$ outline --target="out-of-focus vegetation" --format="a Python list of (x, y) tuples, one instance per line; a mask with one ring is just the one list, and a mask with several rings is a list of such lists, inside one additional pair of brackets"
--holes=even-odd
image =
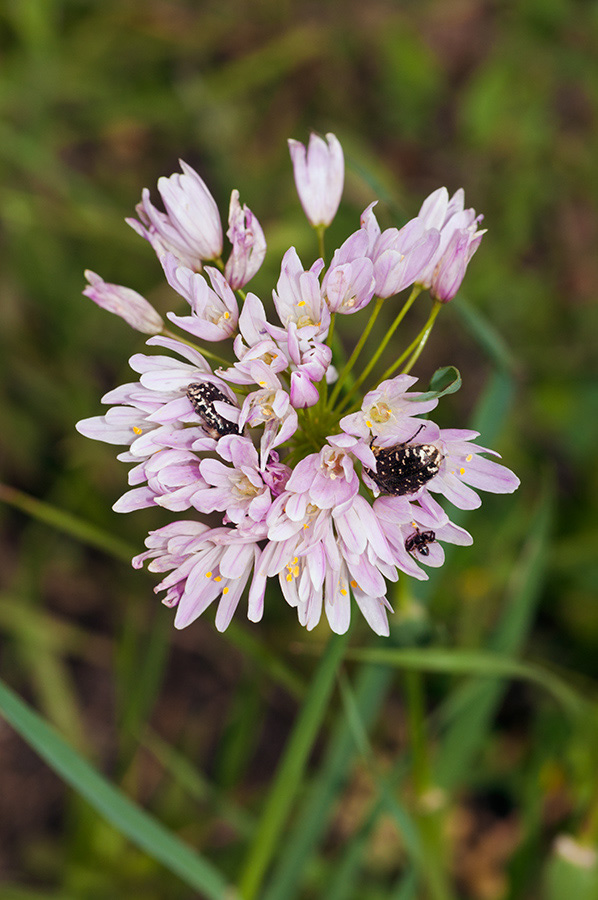
[[(234, 881), (313, 665), (327, 627), (307, 636), (294, 624), (294, 613), (273, 595), (259, 627), (238, 620), (228, 635), (217, 635), (208, 616), (180, 634), (152, 595), (152, 581), (121, 561), (141, 548), (146, 531), (168, 520), (159, 510), (118, 517), (110, 506), (125, 489), (126, 473), (109, 448), (76, 435), (73, 423), (100, 410), (99, 396), (130, 377), (126, 359), (142, 348), (142, 337), (80, 296), (84, 267), (142, 292), (162, 311), (170, 307), (154, 253), (123, 223), (142, 193), (184, 158), (204, 176), (225, 215), (231, 188), (237, 187), (264, 227), (269, 246), (267, 261), (251, 288), (268, 299), (283, 252), (293, 242), (306, 264), (317, 252), (294, 192), (286, 138), (306, 139), (310, 128), (337, 133), (348, 157), (345, 197), (328, 246), (357, 228), (359, 212), (378, 195), (381, 222), (400, 225), (436, 186), (465, 187), (467, 204), (484, 213), (488, 231), (456, 300), (447, 307), (415, 372), (425, 383), (437, 366), (456, 364), (465, 379), (462, 392), (443, 401), (443, 425), (480, 421), (483, 441), (498, 447), (523, 484), (514, 498), (492, 497), (467, 521), (475, 546), (456, 552), (429, 589), (397, 596), (392, 645), (457, 647), (524, 657), (561, 677), (587, 701), (587, 714), (569, 719), (548, 693), (527, 680), (510, 682), (443, 669), (425, 677), (431, 783), (445, 792), (415, 799), (421, 772), (412, 774), (404, 699), (422, 686), (400, 670), (348, 662), (336, 712), (325, 721), (313, 768), (264, 898), (445, 897), (415, 869), (401, 810), (410, 809), (424, 831), (442, 810), (441, 843), (456, 895), (463, 900), (555, 900), (598, 897), (597, 681), (598, 677), (597, 459), (598, 207), (598, 5), (564, 0), (299, 3), (172, 0), (6, 0), (0, 9), (0, 263), (1, 482), (40, 500), (93, 526), (82, 538), (78, 523), (29, 508), (0, 488), (1, 676), (106, 775)], [(0, 725), (0, 894), (4, 899), (198, 896), (156, 860), (136, 849), (59, 780), (6, 723)], [(359, 323), (343, 322), (347, 343)], [(422, 327), (416, 310), (406, 329)], [(369, 639), (358, 629), (354, 646)]]

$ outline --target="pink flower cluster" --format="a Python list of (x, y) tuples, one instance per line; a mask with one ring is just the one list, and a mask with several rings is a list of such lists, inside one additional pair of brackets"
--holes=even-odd
[[(223, 231), (216, 204), (199, 174), (182, 162), (183, 172), (157, 182), (165, 212), (153, 207), (147, 190), (130, 225), (153, 246), (170, 286), (189, 306), (187, 315), (168, 313), (168, 319), (188, 336), (181, 340), (165, 329), (163, 320), (141, 295), (89, 273), (86, 295), (150, 336), (146, 343), (160, 353), (134, 355), (129, 362), (139, 380), (118, 387), (102, 398), (110, 407), (105, 415), (80, 421), (76, 428), (88, 437), (127, 447), (117, 458), (131, 464), (128, 490), (113, 506), (120, 513), (157, 505), (186, 516), (148, 534), (146, 551), (132, 561), (164, 576), (155, 591), (165, 591), (164, 604), (176, 607), (175, 627), (186, 627), (216, 600), (216, 628), (226, 629), (246, 589), (249, 620), (262, 618), (267, 579), (277, 578), (284, 598), (309, 630), (325, 615), (333, 630), (342, 634), (349, 627), (352, 597), (375, 633), (389, 634), (387, 585), (403, 573), (422, 580), (428, 577), (422, 565), (440, 567), (445, 559), (441, 543), (470, 544), (472, 536), (452, 523), (433, 495), (441, 494), (461, 510), (480, 506), (477, 490), (511, 493), (519, 483), (515, 475), (486, 455), (497, 455), (474, 443), (477, 432), (439, 428), (426, 416), (438, 403), (437, 397), (412, 391), (416, 378), (402, 373), (367, 392), (359, 410), (343, 415), (337, 404), (327, 404), (327, 387), (338, 379), (328, 339), (333, 314), (357, 314), (375, 298), (388, 298), (417, 283), (442, 303), (452, 299), (482, 236), (474, 210), (465, 210), (462, 190), (450, 197), (443, 187), (427, 198), (417, 216), (400, 229), (381, 230), (370, 205), (362, 215), (360, 228), (335, 251), (328, 268), (320, 258), (306, 269), (293, 246), (284, 255), (273, 299), (278, 322), (271, 322), (259, 297), (241, 290), (259, 270), (267, 250), (263, 231), (253, 213), (232, 193), (227, 234), (232, 248), (226, 264), (222, 261)], [(308, 147), (290, 141), (297, 190), (309, 221), (319, 230), (331, 223), (340, 202), (344, 175), (343, 151), (337, 139), (329, 134), (325, 139), (312, 135)], [(230, 363), (214, 367), (207, 361), (214, 354), (193, 345), (202, 342), (231, 341)], [(198, 519), (197, 515), (219, 514), (216, 528)]]

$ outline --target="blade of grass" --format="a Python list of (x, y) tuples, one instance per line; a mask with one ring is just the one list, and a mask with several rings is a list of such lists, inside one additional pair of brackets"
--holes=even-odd
[[(291, 900), (299, 893), (309, 860), (326, 829), (334, 806), (334, 801), (345, 783), (354, 755), (354, 739), (344, 714), (339, 712), (320, 769), (309, 788), (279, 856), (270, 881), (264, 894), (264, 900)], [(376, 719), (392, 677), (392, 671), (388, 666), (364, 665), (356, 676), (355, 700), (364, 728), (369, 728)]]
[(460, 675), (471, 674), (487, 679), (521, 679), (542, 687), (559, 703), (568, 716), (576, 717), (585, 709), (585, 701), (568, 685), (544, 667), (516, 660), (501, 654), (483, 651), (457, 650), (440, 648), (376, 649), (353, 649), (347, 653), (347, 659), (351, 659), (394, 666), (404, 669)]
[(198, 802), (209, 803), (217, 813), (241, 835), (250, 838), (256, 825), (253, 817), (242, 808), (229, 800), (206, 778), (198, 770), (187, 757), (162, 739), (156, 732), (148, 728), (140, 739), (141, 745), (153, 755), (176, 783), (191, 797)]
[[(488, 644), (490, 650), (505, 656), (505, 666), (509, 657), (516, 656), (520, 651), (529, 632), (540, 596), (542, 582), (547, 563), (553, 499), (551, 487), (547, 486), (528, 529), (529, 536), (509, 587), (504, 613)], [(452, 709), (460, 711), (454, 715), (442, 741), (436, 764), (436, 777), (439, 784), (446, 788), (453, 786), (469, 771), (474, 758), (481, 747), (504, 692), (504, 685), (495, 681), (482, 683), (474, 681), (464, 686), (452, 697)], [(556, 676), (544, 669), (534, 666), (530, 681), (537, 677), (537, 681), (556, 696), (564, 707), (572, 710), (578, 705), (575, 694)], [(513, 660), (512, 664), (517, 666), (526, 665)]]
[(129, 563), (136, 550), (128, 547), (126, 543), (75, 515), (24, 493), (5, 484), (0, 484), (0, 501), (20, 510), (31, 517), (73, 537), (82, 542), (105, 552), (114, 557)]
[(387, 811), (395, 824), (412, 863), (418, 868), (427, 886), (431, 900), (452, 900), (452, 893), (438, 848), (437, 837), (430, 828), (431, 819), (428, 813), (419, 816), (419, 822), (415, 821), (404, 807), (398, 802), (387, 778), (380, 772), (356, 703), (347, 679), (340, 677), (339, 682), (347, 720), (356, 744), (370, 771), (371, 776)]
[(260, 821), (243, 866), (239, 883), (242, 900), (252, 900), (257, 896), (260, 886), (286, 822), (298, 788), (302, 779), (309, 754), (322, 722), (334, 684), (337, 669), (343, 657), (349, 634), (341, 635), (333, 634), (309, 687), (271, 786)]
[(115, 828), (151, 857), (159, 862), (193, 888), (202, 892), (207, 900), (234, 900), (236, 895), (222, 874), (208, 861), (179, 840), (154, 818), (135, 804), (101, 775), (79, 754), (71, 747), (35, 712), (8, 687), (0, 681), (0, 713), (26, 742), (46, 761), (51, 768), (91, 804), (93, 808)]
[[(6, 485), (0, 483), (0, 502), (4, 502), (20, 510), (34, 519), (60, 531), (119, 560), (129, 563), (138, 550), (115, 538), (104, 530), (66, 511), (62, 510)], [(305, 692), (304, 682), (283, 660), (275, 655), (269, 648), (240, 626), (233, 621), (228, 627), (223, 637), (238, 648), (251, 659), (276, 682), (283, 686), (290, 694), (298, 699), (302, 699)]]

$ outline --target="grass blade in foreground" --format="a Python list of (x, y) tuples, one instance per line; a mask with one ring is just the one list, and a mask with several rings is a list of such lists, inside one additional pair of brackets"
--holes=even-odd
[(560, 678), (541, 666), (518, 661), (496, 653), (482, 651), (454, 650), (442, 648), (374, 649), (353, 649), (347, 653), (347, 659), (354, 659), (387, 665), (394, 665), (403, 669), (454, 674), (474, 674), (479, 677), (494, 679), (499, 678), (522, 679), (541, 686), (556, 699), (567, 713), (573, 716), (579, 715), (584, 710), (584, 700)]
[(196, 890), (201, 891), (206, 900), (234, 900), (236, 895), (221, 873), (206, 860), (176, 838), (155, 819), (135, 804), (103, 777), (82, 757), (77, 753), (35, 712), (4, 684), (0, 681), (0, 713), (29, 745), (47, 762), (50, 767), (92, 805), (96, 811), (136, 845)]
[[(489, 649), (507, 660), (516, 656), (520, 653), (531, 627), (541, 592), (540, 588), (546, 570), (550, 525), (552, 517), (553, 495), (551, 487), (547, 486), (528, 526), (529, 536), (508, 588), (504, 612), (494, 632), (488, 640)], [(451, 719), (441, 744), (435, 767), (438, 783), (445, 788), (458, 784), (468, 771), (475, 756), (479, 752), (504, 692), (504, 686), (496, 682), (471, 681), (455, 691), (448, 705)], [(539, 683), (551, 691), (557, 681), (565, 688), (564, 705), (569, 705), (566, 696), (572, 690), (548, 671), (537, 669), (538, 673), (544, 672)]]
[(333, 634), (324, 653), (312, 681), (279, 765), (253, 842), (249, 850), (240, 881), (240, 893), (244, 900), (252, 900), (257, 896), (265, 873), (274, 852), (276, 843), (283, 829), (303, 775), (308, 756), (324, 716), (334, 685), (337, 669), (343, 657), (349, 633), (342, 635)]

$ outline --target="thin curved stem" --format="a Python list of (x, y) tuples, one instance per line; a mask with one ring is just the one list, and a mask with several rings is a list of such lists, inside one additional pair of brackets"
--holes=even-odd
[(323, 223), (315, 227), (318, 241), (318, 248), (320, 257), (325, 260), (325, 240), (324, 238), (326, 227)]
[(376, 303), (369, 320), (354, 350), (342, 371), (334, 388), (330, 397), (329, 407), (332, 408), (339, 394), (343, 384), (358, 358), (369, 335), (377, 318), (384, 301), (382, 298), (377, 298)]
[(355, 382), (341, 404), (341, 408), (347, 405), (348, 401), (369, 375), (381, 356), (397, 328), (423, 288), (415, 284), (410, 295), (397, 315), (391, 326), (367, 365)]
[(225, 359), (203, 347), (201, 347), (195, 343), (184, 338), (165, 327), (163, 327), (160, 334), (175, 340), (188, 346), (202, 354), (204, 356), (217, 362), (226, 367), (230, 367), (230, 361)]
[(424, 328), (421, 333), (421, 337), (412, 355), (409, 359), (407, 365), (403, 368), (402, 373), (407, 374), (411, 369), (419, 357), (426, 344), (434, 324), (436, 318), (443, 304), (440, 301), (436, 300), (433, 307), (425, 327)]

